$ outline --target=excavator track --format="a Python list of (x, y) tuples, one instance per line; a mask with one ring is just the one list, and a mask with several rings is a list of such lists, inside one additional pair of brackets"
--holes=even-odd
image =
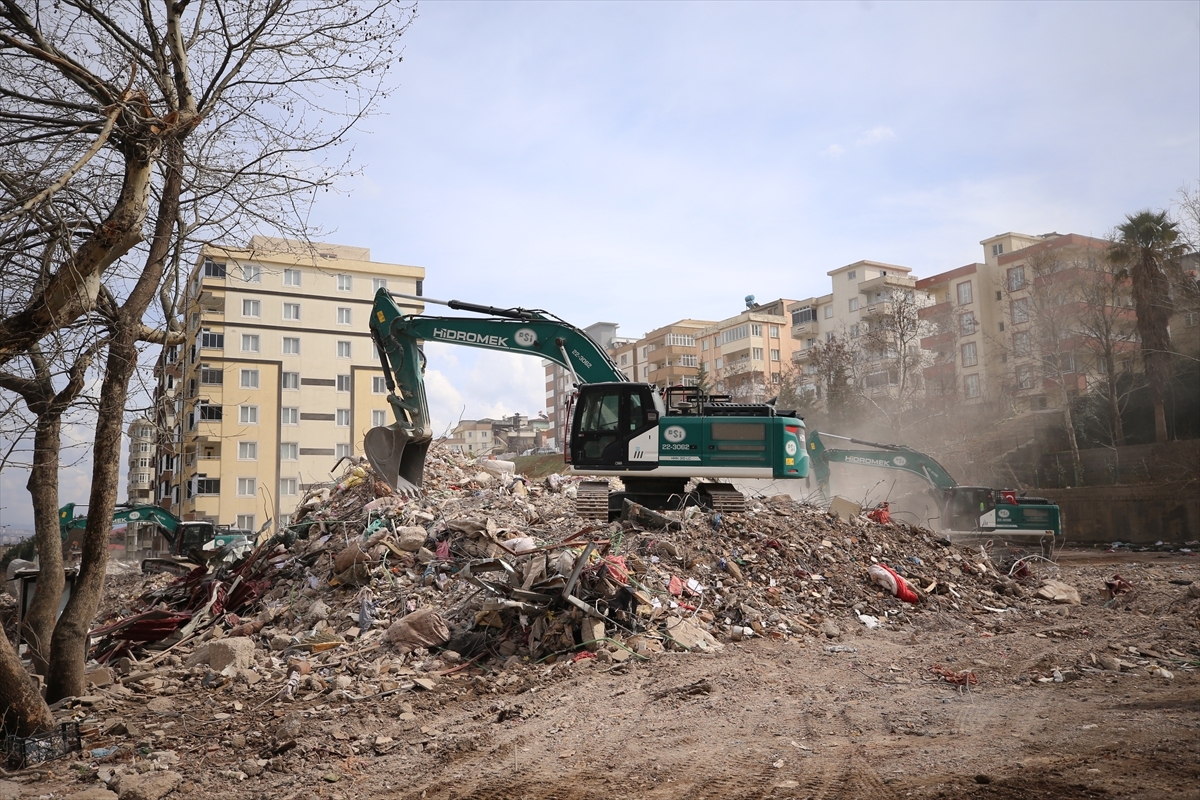
[(698, 487), (703, 502), (715, 512), (720, 513), (744, 513), (746, 509), (746, 499), (744, 495), (730, 484), (704, 483)]
[(605, 481), (585, 481), (578, 484), (575, 505), (577, 515), (582, 518), (599, 520), (607, 522), (609, 514), (609, 484)]

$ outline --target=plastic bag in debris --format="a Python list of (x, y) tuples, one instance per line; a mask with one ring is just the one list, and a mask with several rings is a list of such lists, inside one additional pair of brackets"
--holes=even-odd
[(868, 570), (873, 582), (889, 591), (892, 595), (905, 602), (912, 603), (917, 603), (919, 598), (904, 579), (888, 566), (881, 564), (872, 564)]
[(450, 638), (450, 632), (446, 622), (432, 607), (426, 607), (417, 610), (396, 621), (390, 626), (385, 635), (386, 640), (393, 644), (397, 650), (406, 653), (419, 647), (429, 648), (445, 644)]

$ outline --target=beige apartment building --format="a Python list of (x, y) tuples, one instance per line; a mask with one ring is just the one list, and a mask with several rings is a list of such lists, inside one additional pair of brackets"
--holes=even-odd
[(132, 505), (149, 505), (155, 503), (154, 494), (156, 463), (156, 436), (153, 421), (142, 418), (132, 422), (128, 428), (129, 446), (127, 465), (127, 502)]
[(828, 294), (799, 301), (787, 301), (785, 309), (790, 321), (790, 336), (794, 343), (792, 361), (799, 371), (799, 390), (820, 395), (819, 379), (810, 358), (812, 349), (818, 344), (838, 338), (863, 352), (862, 377), (868, 391), (880, 393), (889, 391), (895, 379), (883, 359), (872, 360), (866, 351), (864, 339), (873, 318), (890, 312), (893, 302), (903, 302), (920, 306), (928, 305), (930, 300), (918, 287), (910, 267), (867, 260), (862, 260), (827, 272), (833, 290)]
[(748, 300), (748, 308), (739, 314), (706, 326), (699, 334), (699, 355), (709, 376), (712, 392), (729, 395), (738, 402), (751, 403), (764, 402), (778, 393), (785, 372), (789, 369), (795, 344), (787, 333), (788, 323), (785, 310), (796, 301), (781, 298), (765, 304), (758, 304)]
[(691, 319), (682, 319), (652, 331), (634, 343), (643, 374), (642, 381), (663, 388), (671, 386), (696, 386), (700, 362), (698, 341), (702, 332), (715, 322)]
[[(270, 517), (285, 525), (307, 485), (329, 481), (338, 459), (361, 455), (363, 435), (370, 427), (392, 423), (383, 371), (369, 333), (368, 316), (378, 288), (414, 295), (422, 294), (424, 268), (373, 262), (368, 248), (316, 243), (314, 253), (300, 242), (255, 236), (246, 249), (206, 247), (189, 277), (183, 309), (187, 340), (184, 346), (167, 349), (158, 366), (159, 503), (183, 519), (208, 519), (255, 530)], [(421, 313), (421, 302), (396, 301), (408, 311)]]

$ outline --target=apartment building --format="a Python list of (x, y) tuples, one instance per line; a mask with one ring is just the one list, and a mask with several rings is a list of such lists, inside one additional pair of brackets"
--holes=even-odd
[(700, 362), (699, 347), (698, 343), (702, 332), (715, 322), (691, 319), (682, 319), (651, 331), (634, 343), (637, 358), (642, 367), (642, 381), (663, 388), (680, 385), (689, 386), (696, 385)]
[(497, 451), (497, 441), (493, 433), (493, 421), (489, 419), (481, 420), (461, 420), (453, 429), (450, 436), (444, 442), (452, 451), (463, 455), (480, 456), (487, 455)]
[[(920, 344), (932, 357), (925, 371), (927, 396), (954, 402), (976, 403), (1003, 399), (1018, 412), (1043, 409), (1060, 404), (1063, 389), (1070, 395), (1085, 388), (1089, 371), (1096, 368), (1081, 330), (1085, 288), (1108, 279), (1098, 267), (1109, 245), (1105, 240), (1074, 234), (1046, 234), (1039, 236), (1009, 232), (981, 240), (985, 260), (922, 279), (916, 285), (935, 301), (920, 312), (933, 328)], [(1110, 313), (1117, 322), (1132, 321), (1131, 302), (1126, 295), (1114, 297)], [(1123, 347), (1127, 358), (1133, 356), (1131, 347)]]
[[(545, 414), (548, 424), (544, 439), (544, 446), (562, 448), (561, 438), (566, 424), (566, 414), (574, 379), (568, 370), (551, 361), (542, 360), (545, 373)], [(629, 366), (629, 353), (626, 349), (634, 340), (616, 336), (619, 323), (597, 322), (582, 330), (617, 362), (630, 380), (639, 380), (634, 369)]]
[(796, 302), (781, 298), (765, 304), (758, 304), (747, 298), (747, 310), (719, 322), (709, 324), (699, 332), (699, 355), (710, 378), (711, 387), (714, 392), (727, 394), (740, 402), (763, 402), (776, 395), (791, 362), (795, 341), (787, 334), (788, 324), (786, 308)]
[[(376, 289), (383, 288), (418, 296), (423, 292), (424, 268), (371, 261), (368, 248), (316, 243), (314, 252), (299, 242), (255, 236), (246, 249), (206, 247), (189, 276), (183, 308), (187, 340), (183, 346), (166, 349), (157, 368), (157, 428), (160, 432), (158, 502), (183, 519), (208, 519), (254, 529), (270, 518), (285, 524), (307, 485), (328, 481), (338, 459), (361, 455), (363, 436), (370, 427), (392, 423), (382, 368), (369, 335), (368, 318)], [(413, 301), (398, 301), (409, 311), (420, 314), (424, 305)]]
[(895, 304), (900, 303), (919, 308), (931, 302), (926, 294), (918, 290), (918, 283), (910, 267), (867, 260), (861, 260), (828, 272), (832, 291), (828, 294), (799, 301), (787, 301), (785, 309), (790, 321), (790, 336), (794, 343), (792, 361), (799, 373), (798, 388), (820, 395), (819, 377), (811, 359), (812, 349), (819, 343), (826, 343), (836, 338), (848, 343), (860, 353), (862, 379), (866, 390), (877, 393), (893, 391), (899, 378), (894, 369), (889, 369), (889, 354), (886, 347), (878, 354), (866, 344), (880, 345), (879, 336), (871, 337), (871, 326), (896, 312)]
[(127, 465), (127, 503), (134, 505), (149, 505), (154, 503), (155, 468), (156, 460), (155, 455), (156, 435), (153, 421), (142, 418), (132, 422), (128, 428), (129, 446)]

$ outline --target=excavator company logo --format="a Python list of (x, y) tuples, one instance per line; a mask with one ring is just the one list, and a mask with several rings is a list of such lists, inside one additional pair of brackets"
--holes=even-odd
[(882, 467), (887, 467), (891, 465), (887, 460), (880, 460), (857, 456), (846, 456), (846, 463)]
[(795, 441), (788, 441), (785, 445), (784, 449), (788, 456), (795, 456), (797, 449), (797, 445)]
[(514, 333), (513, 338), (517, 345), (524, 347), (531, 347), (535, 345), (537, 340), (536, 333), (532, 330), (527, 328), (523, 328), (518, 330)]
[(131, 520), (137, 520), (141, 518), (141, 512), (134, 511), (129, 514), (128, 517)]
[(663, 434), (665, 439), (670, 442), (676, 443), (681, 442), (686, 438), (686, 433), (685, 429), (679, 426), (670, 426), (665, 429)]
[(895, 456), (892, 461), (895, 466), (902, 467), (907, 464), (907, 459), (902, 456)]
[(508, 347), (508, 337), (492, 335), (483, 335), (473, 332), (442, 328), (434, 328), (433, 333), (433, 338), (496, 347)]

